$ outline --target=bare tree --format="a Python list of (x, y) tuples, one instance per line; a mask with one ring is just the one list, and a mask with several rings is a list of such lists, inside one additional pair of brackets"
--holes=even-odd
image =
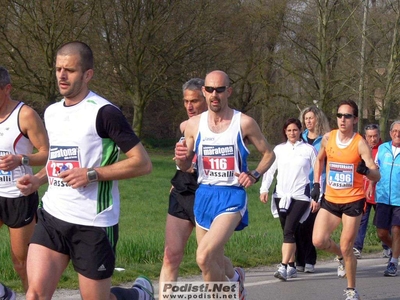
[[(360, 110), (361, 114), (361, 118), (363, 116), (363, 112), (365, 92), (365, 68), (366, 56), (365, 58), (366, 50), (366, 32), (367, 28), (368, 8), (369, 6), (368, 1), (370, 0), (363, 0), (363, 12), (361, 36), (362, 42), (361, 40), (360, 61), (360, 72), (359, 91), (358, 106)], [(362, 133), (362, 122), (358, 122), (358, 131)]]
[(400, 92), (399, 87), (400, 89), (399, 75), (398, 75), (400, 67), (400, 38), (399, 34), (400, 18), (400, 3), (397, 1), (393, 3), (388, 3), (388, 7), (394, 15), (395, 17), (393, 20), (391, 32), (391, 44), (389, 49), (387, 65), (387, 70), (385, 78), (385, 92), (381, 102), (380, 108), (381, 112), (380, 125), (383, 136), (387, 136), (387, 123), (391, 117), (397, 117), (393, 115), (393, 111), (395, 108), (395, 103), (399, 103), (398, 97)]
[(222, 69), (229, 74), (235, 90), (231, 103), (234, 107), (255, 117), (267, 135), (275, 135), (268, 129), (285, 117), (297, 115), (299, 109), (315, 103), (332, 117), (338, 100), (347, 98), (362, 101), (361, 115), (366, 111), (369, 120), (374, 121), (379, 118), (383, 132), (386, 122), (398, 113), (399, 84), (398, 71), (399, 39), (398, 35), (399, 15), (399, 1), (375, 0), (370, 2), (370, 14), (363, 27), (363, 9), (367, 0), (283, 0), (220, 1), (216, 0), (145, 1), (141, 0), (50, 0), (34, 1), (10, 0), (0, 2), (0, 52), (2, 63), (11, 71), (17, 94), (28, 95), (41, 109), (58, 98), (54, 72), (54, 58), (56, 49), (64, 42), (78, 39), (86, 42), (94, 49), (96, 72), (91, 86), (118, 105), (132, 120), (134, 130), (140, 136), (145, 132), (158, 138), (173, 136), (178, 123), (185, 117), (181, 103), (181, 84), (191, 77), (204, 77), (209, 70)]
[(89, 1), (74, 1), (52, 0), (34, 1), (10, 0), (1, 2), (0, 17), (1, 21), (0, 32), (0, 53), (5, 59), (3, 63), (12, 73), (14, 84), (19, 91), (27, 94), (29, 98), (37, 99), (36, 105), (42, 108), (48, 104), (54, 102), (58, 96), (54, 73), (54, 58), (57, 47), (65, 41), (82, 38), (85, 34), (86, 26), (91, 16), (91, 6)]
[[(133, 108), (133, 130), (141, 136), (143, 121), (143, 115), (146, 107), (153, 99), (159, 96), (163, 89), (168, 89), (171, 80), (177, 82), (176, 73), (180, 79), (187, 79), (194, 70), (184, 66), (185, 62), (193, 63), (204, 57), (202, 53), (207, 47), (213, 37), (208, 37), (200, 29), (205, 27), (199, 22), (207, 22), (209, 18), (205, 10), (211, 9), (210, 5), (201, 6), (197, 1), (156, 1), (127, 0), (113, 1), (99, 0), (97, 6), (98, 18), (101, 22), (97, 27), (99, 39), (99, 49), (109, 61), (103, 63), (108, 65), (102, 69), (107, 71), (108, 79), (120, 88), (129, 100)], [(181, 74), (183, 69), (188, 74)], [(199, 65), (194, 63), (194, 67)]]
[(353, 16), (359, 8), (359, 3), (348, 3), (344, 1), (320, 0), (308, 1), (302, 5), (292, 5), (291, 17), (286, 24), (286, 35), (287, 39), (285, 50), (290, 52), (286, 54), (286, 58), (281, 66), (296, 87), (298, 100), (296, 104), (300, 107), (315, 103), (326, 112), (328, 116), (332, 115), (338, 99), (351, 98), (357, 96), (355, 83), (359, 75), (353, 65), (357, 60), (356, 56), (359, 51), (355, 52), (353, 44), (357, 42), (358, 32), (353, 29)]

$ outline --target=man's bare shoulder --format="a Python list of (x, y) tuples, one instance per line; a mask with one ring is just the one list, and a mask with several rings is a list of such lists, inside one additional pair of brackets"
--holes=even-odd
[(37, 115), (37, 113), (33, 108), (26, 104), (23, 104), (20, 111), (21, 114), (24, 114), (28, 116)]
[(25, 104), (21, 108), (19, 116), (20, 124), (24, 129), (27, 129), (39, 123), (43, 122), (37, 112), (31, 107)]
[(245, 128), (251, 129), (255, 127), (256, 127), (257, 129), (258, 125), (255, 120), (251, 117), (243, 113), (241, 115), (241, 119), (240, 121), (242, 129), (247, 129)]
[(369, 146), (367, 142), (364, 138), (361, 138), (359, 139), (358, 148), (360, 155), (363, 155), (370, 156), (372, 160), (372, 156), (371, 149)]
[(328, 141), (328, 140), (330, 136), (331, 132), (328, 132), (324, 134), (323, 139), (324, 141)]
[(195, 126), (195, 125), (199, 124), (201, 116), (201, 114), (194, 116), (187, 120), (186, 126)]
[(180, 126), (179, 129), (180, 127), (180, 132), (183, 133), (184, 133), (188, 120), (184, 120), (186, 121), (181, 122)]
[(187, 120), (185, 130), (185, 136), (188, 132), (189, 133), (192, 135), (194, 135), (197, 130), (199, 126), (200, 120), (200, 116), (202, 115), (196, 115)]

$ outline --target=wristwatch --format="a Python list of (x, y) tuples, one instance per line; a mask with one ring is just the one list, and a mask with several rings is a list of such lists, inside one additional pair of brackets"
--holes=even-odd
[(24, 155), (22, 155), (21, 164), (21, 165), (28, 166), (30, 161), (28, 156)]
[(96, 171), (92, 168), (89, 168), (87, 172), (87, 178), (89, 183), (98, 181), (98, 175)]
[(255, 183), (257, 183), (259, 180), (261, 176), (261, 175), (258, 171), (254, 170), (249, 172), (248, 171), (248, 175), (255, 179)]

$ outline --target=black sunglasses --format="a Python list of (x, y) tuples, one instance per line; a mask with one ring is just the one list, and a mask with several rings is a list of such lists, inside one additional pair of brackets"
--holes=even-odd
[(215, 90), (217, 93), (221, 93), (225, 91), (228, 87), (229, 86), (224, 86), (213, 88), (215, 87), (208, 86), (204, 86), (205, 90), (209, 93), (213, 93)]
[(365, 126), (365, 130), (374, 130), (379, 129), (379, 125), (375, 124), (370, 124)]
[(336, 115), (339, 119), (343, 117), (346, 119), (350, 119), (355, 116), (352, 114), (347, 114), (337, 113)]

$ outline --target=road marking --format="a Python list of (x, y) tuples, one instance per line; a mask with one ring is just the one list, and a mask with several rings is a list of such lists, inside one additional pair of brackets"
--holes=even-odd
[[(337, 277), (337, 262), (327, 262), (319, 265), (322, 267), (327, 268), (332, 268), (332, 271), (326, 272), (318, 272), (318, 268), (316, 273), (308, 273), (303, 276), (294, 278), (287, 279), (290, 281), (298, 281), (307, 280), (311, 278), (321, 277), (326, 276), (331, 276), (340, 280), (346, 280), (346, 278), (341, 278)], [(358, 266), (357, 270), (360, 271), (359, 267), (363, 266), (372, 267), (381, 267), (383, 258), (364, 258), (366, 259), (361, 259), (357, 261)], [(272, 283), (283, 282), (280, 280), (275, 278), (273, 279), (260, 281), (250, 282), (246, 280), (245, 287), (250, 287), (263, 285), (274, 284)], [(255, 277), (269, 277), (269, 276), (273, 277), (273, 273), (276, 271), (262, 271)], [(247, 278), (248, 279), (253, 278), (251, 279), (257, 280), (253, 275), (255, 273), (252, 273), (252, 276)], [(297, 274), (305, 274), (301, 272)], [(371, 265), (371, 261), (373, 264)]]

